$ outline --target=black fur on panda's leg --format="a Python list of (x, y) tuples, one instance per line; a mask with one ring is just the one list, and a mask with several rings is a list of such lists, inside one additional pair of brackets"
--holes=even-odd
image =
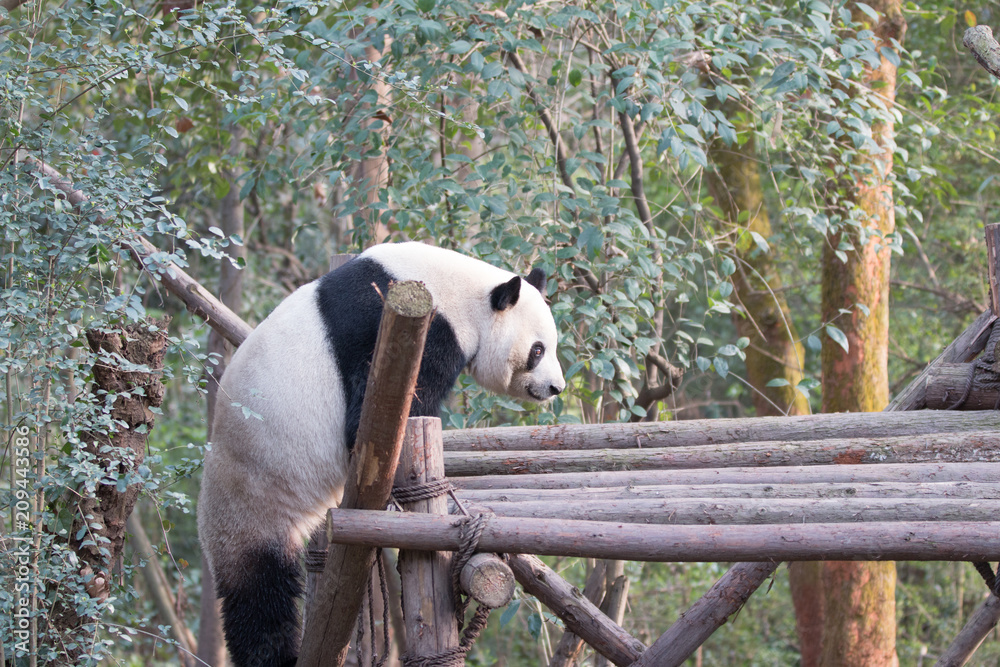
[(257, 549), (244, 554), (244, 568), (238, 572), (217, 573), (217, 592), (222, 601), (222, 614), (227, 645), (235, 667), (286, 667), (295, 665), (299, 647), (300, 633), (300, 618), (297, 604), (304, 591), (301, 568), (298, 560), (276, 545), (272, 548)]

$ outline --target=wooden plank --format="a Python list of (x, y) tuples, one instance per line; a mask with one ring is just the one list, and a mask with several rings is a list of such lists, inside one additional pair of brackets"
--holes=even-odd
[[(433, 307), (431, 296), (422, 284), (410, 280), (394, 284), (386, 296), (354, 449), (341, 506), (365, 509), (384, 509), (389, 498)], [(375, 558), (375, 551), (371, 546), (331, 544), (319, 588), (306, 616), (306, 624), (301, 651), (297, 663), (300, 667), (343, 666), (356, 618)]]
[(606, 499), (634, 499), (747, 498), (770, 499), (815, 498), (916, 498), (939, 499), (947, 498), (1000, 499), (1000, 485), (993, 483), (962, 482), (898, 483), (891, 482), (843, 483), (824, 483), (793, 484), (660, 484), (644, 486), (631, 485), (616, 487), (588, 487), (572, 489), (538, 489), (526, 488), (470, 489), (458, 490), (457, 495), (460, 500), (478, 503), (494, 501), (513, 502), (545, 501), (549, 503), (575, 503)]
[(482, 475), (579, 472), (601, 470), (633, 470), (715, 468), (746, 466), (804, 466), (828, 464), (872, 464), (938, 462), (991, 463), (1000, 462), (1000, 431), (978, 431), (961, 433), (915, 435), (900, 437), (833, 439), (814, 441), (771, 441), (702, 446), (577, 451), (445, 452), (445, 464), (448, 477)]
[(565, 450), (667, 447), (681, 447), (764, 441), (797, 441), (863, 437), (871, 438), (953, 432), (1000, 430), (1000, 413), (990, 410), (963, 415), (937, 411), (911, 411), (904, 415), (891, 412), (869, 413), (838, 413), (785, 417), (767, 417), (585, 425), (573, 424), (550, 426), (499, 427), (445, 431), (443, 437), (446, 452), (471, 451)]
[(512, 555), (508, 561), (516, 578), (525, 591), (535, 596), (563, 621), (568, 629), (582, 638), (599, 653), (618, 665), (629, 665), (640, 656), (645, 649), (644, 645), (607, 617), (575, 587), (571, 585), (539, 559), (531, 555)]
[(467, 510), (478, 512), (488, 511), (504, 517), (679, 525), (709, 525), (716, 524), (753, 525), (807, 523), (891, 522), (908, 521), (990, 521), (1000, 517), (1000, 500), (964, 499), (885, 499), (877, 498), (855, 499), (767, 499), (685, 498), (681, 499), (646, 499), (600, 500), (554, 503), (548, 500), (514, 502), (492, 501), (466, 504)]
[[(705, 562), (795, 560), (953, 560), (1000, 561), (1000, 522), (915, 522), (835, 523), (754, 526), (750, 525), (674, 526), (586, 521), (491, 517), (480, 540), (480, 550), (494, 552), (587, 557), (658, 562), (691, 561)], [(459, 548), (460, 520), (451, 517), (356, 510), (331, 509), (330, 542), (430, 550)]]
[(451, 478), (453, 485), (459, 489), (504, 489), (513, 487), (528, 489), (561, 489), (586, 487), (639, 486), (658, 484), (725, 484), (856, 483), (885, 481), (908, 482), (925, 482), (964, 481), (1000, 484), (1000, 464), (988, 463), (924, 463), (917, 464), (843, 465), (795, 466), (767, 468), (742, 467), (730, 468), (634, 471), (605, 471), (563, 474), (558, 476), (542, 474), (474, 476)]

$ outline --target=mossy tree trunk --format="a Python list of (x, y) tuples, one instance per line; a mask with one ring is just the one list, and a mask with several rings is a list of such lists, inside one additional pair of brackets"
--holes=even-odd
[[(856, 166), (868, 171), (851, 184), (850, 200), (863, 212), (862, 223), (868, 229), (864, 238), (856, 228), (845, 228), (830, 236), (824, 249), (822, 277), (822, 305), (824, 321), (833, 322), (846, 336), (849, 345), (846, 351), (830, 337), (824, 337), (822, 355), (823, 412), (880, 411), (888, 405), (888, 312), (890, 251), (883, 238), (895, 230), (893, 195), (889, 177), (892, 167), (894, 130), (890, 108), (894, 101), (897, 68), (882, 54), (879, 68), (865, 71), (863, 84), (876, 94), (866, 95), (875, 109), (882, 107), (882, 120), (873, 124), (872, 135), (882, 153), (865, 155)], [(876, 667), (899, 664), (895, 646), (895, 564), (890, 562), (824, 562), (822, 576), (824, 625), (819, 667)], [(877, 24), (856, 5), (852, 8), (854, 19), (873, 29), (880, 54), (893, 47), (892, 39), (901, 42), (906, 29), (899, 0), (881, 0), (868, 3), (880, 15)]]
[[(794, 387), (802, 380), (803, 349), (792, 323), (787, 302), (780, 290), (781, 281), (770, 254), (758, 246), (751, 231), (766, 240), (771, 237), (771, 225), (762, 190), (753, 128), (737, 127), (742, 143), (727, 147), (718, 142), (709, 151), (715, 170), (709, 173), (708, 184), (714, 198), (731, 224), (738, 228), (737, 256), (740, 261), (733, 279), (735, 296), (747, 313), (734, 316), (738, 334), (751, 340), (746, 352), (747, 380), (755, 390), (754, 403), (758, 416), (797, 415), (809, 414), (808, 398)], [(790, 563), (789, 572), (803, 667), (815, 667), (818, 661), (823, 618), (820, 592), (820, 565), (815, 562)], [(786, 380), (785, 386), (766, 386), (774, 379)], [(726, 109), (727, 117), (737, 118), (738, 109)]]

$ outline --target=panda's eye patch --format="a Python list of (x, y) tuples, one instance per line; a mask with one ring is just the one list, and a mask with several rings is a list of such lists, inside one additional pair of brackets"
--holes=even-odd
[(527, 362), (527, 369), (531, 370), (535, 368), (541, 360), (545, 352), (545, 347), (541, 342), (537, 342), (532, 345), (530, 350)]

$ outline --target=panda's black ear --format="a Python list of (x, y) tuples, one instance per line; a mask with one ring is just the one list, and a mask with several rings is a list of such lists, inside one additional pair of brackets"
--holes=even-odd
[(540, 293), (545, 294), (547, 278), (543, 269), (537, 267), (533, 268), (525, 279), (526, 282), (536, 288)]
[(497, 311), (503, 311), (515, 305), (519, 299), (521, 282), (521, 278), (516, 276), (509, 281), (501, 284), (493, 289), (490, 296), (492, 308)]

